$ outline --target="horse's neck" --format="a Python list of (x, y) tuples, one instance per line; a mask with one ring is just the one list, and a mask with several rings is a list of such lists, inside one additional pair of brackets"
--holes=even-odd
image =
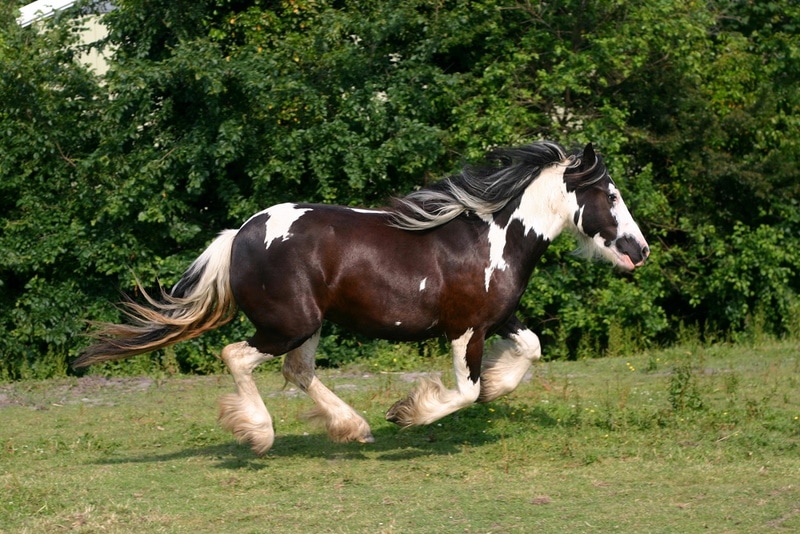
[(531, 184), (518, 201), (509, 203), (503, 210), (491, 216), (482, 217), (488, 225), (488, 237), (493, 266), (511, 265), (518, 284), (525, 286), (536, 264), (551, 243), (562, 231), (568, 227), (577, 207), (574, 196), (567, 193), (563, 180), (564, 167), (554, 167), (546, 169)]
[(568, 225), (571, 218), (578, 208), (574, 195), (567, 193), (563, 178), (565, 167), (559, 165), (547, 168), (527, 187), (522, 196), (518, 205), (510, 216), (510, 220), (518, 220), (524, 225), (526, 236), (534, 232), (551, 243)]

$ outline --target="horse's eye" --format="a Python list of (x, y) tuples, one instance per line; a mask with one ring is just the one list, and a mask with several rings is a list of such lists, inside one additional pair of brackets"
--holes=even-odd
[(607, 197), (609, 204), (613, 205), (614, 204), (615, 204), (618, 198), (616, 194), (614, 193), (610, 193)]

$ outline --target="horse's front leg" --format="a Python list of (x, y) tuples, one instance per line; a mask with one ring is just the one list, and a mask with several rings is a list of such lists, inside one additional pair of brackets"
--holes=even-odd
[(481, 390), (478, 402), (489, 402), (513, 391), (519, 384), (534, 360), (538, 360), (541, 356), (541, 347), (538, 337), (518, 320), (516, 316), (512, 316), (500, 330), (501, 339), (495, 342), (488, 348), (487, 353), (482, 363), (481, 378)]
[(452, 348), (456, 385), (455, 389), (447, 389), (437, 377), (423, 380), (420, 385), (405, 398), (394, 404), (387, 412), (386, 419), (403, 427), (428, 424), (471, 404), (477, 400), (481, 390), (480, 363), (483, 351), (484, 334), (474, 332), (471, 328), (452, 342)]

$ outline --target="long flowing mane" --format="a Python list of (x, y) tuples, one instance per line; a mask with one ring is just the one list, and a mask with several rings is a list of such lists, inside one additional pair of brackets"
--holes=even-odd
[(432, 185), (411, 193), (403, 198), (395, 198), (392, 215), (392, 225), (403, 229), (420, 231), (440, 226), (467, 212), (483, 215), (493, 214), (505, 207), (507, 203), (522, 193), (525, 189), (545, 168), (570, 158), (569, 167), (576, 165), (576, 155), (569, 155), (561, 145), (550, 141), (541, 141), (520, 147), (496, 149), (488, 153), (485, 164), (478, 166), (465, 166), (459, 174), (447, 177)]

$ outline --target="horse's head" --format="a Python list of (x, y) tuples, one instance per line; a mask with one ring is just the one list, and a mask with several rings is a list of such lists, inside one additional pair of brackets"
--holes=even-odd
[(582, 155), (577, 157), (575, 163), (566, 170), (564, 177), (568, 192), (575, 194), (578, 206), (572, 221), (575, 230), (585, 252), (602, 257), (624, 270), (631, 271), (643, 265), (649, 254), (649, 247), (638, 226), (631, 215), (600, 157), (595, 154), (593, 147), (590, 143), (585, 148)]

